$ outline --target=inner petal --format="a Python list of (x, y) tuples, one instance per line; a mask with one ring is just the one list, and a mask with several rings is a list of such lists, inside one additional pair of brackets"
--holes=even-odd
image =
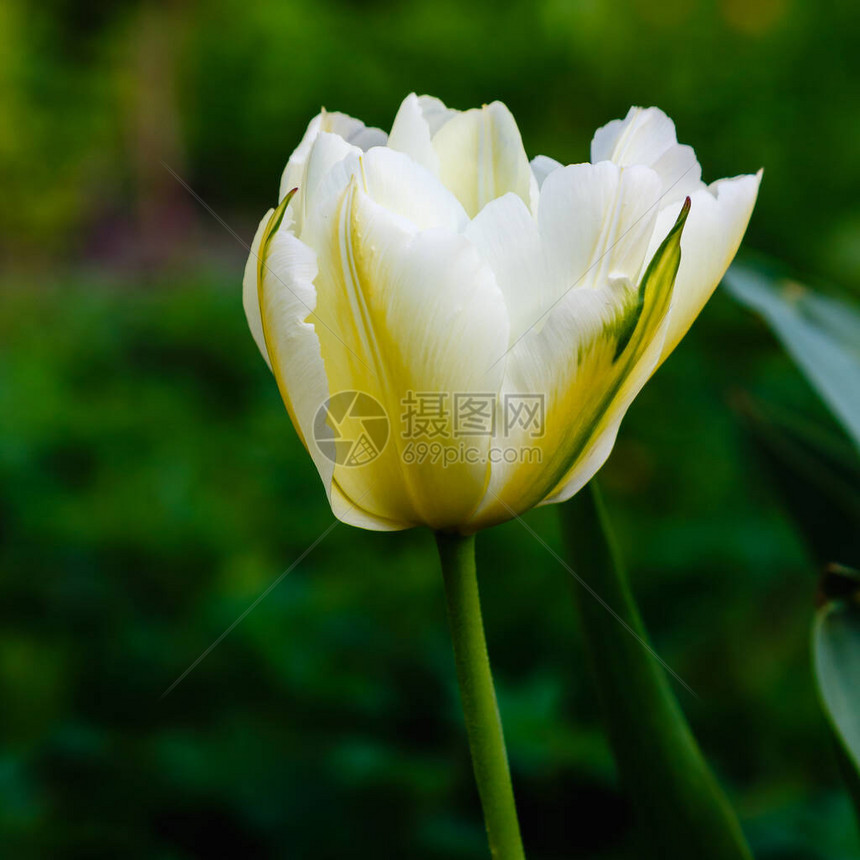
[(499, 101), (489, 105), (457, 114), (446, 121), (432, 139), (434, 149), (439, 159), (441, 180), (459, 199), (469, 216), (473, 217), (490, 201), (508, 192), (516, 193), (533, 212), (537, 194), (537, 183), (531, 171), (516, 122), (508, 109)]
[(701, 170), (692, 147), (678, 143), (674, 123), (664, 112), (657, 108), (647, 108), (631, 107), (624, 120), (614, 120), (596, 131), (591, 146), (592, 162), (608, 160), (621, 166), (642, 165), (652, 167), (661, 178), (664, 204), (673, 203), (702, 188)]

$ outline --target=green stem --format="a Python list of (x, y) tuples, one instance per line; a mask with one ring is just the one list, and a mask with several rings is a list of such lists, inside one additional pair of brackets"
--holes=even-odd
[(463, 536), (438, 532), (436, 536), (445, 586), (449, 621), (463, 709), (475, 776), (483, 810), (491, 854), (497, 860), (525, 860), (521, 839), (501, 722), (490, 669), (481, 612), (474, 553), (475, 536)]
[(645, 644), (648, 639), (616, 550), (605, 508), (594, 481), (561, 508), (572, 568), (615, 613), (615, 617), (579, 583), (574, 584), (583, 634), (619, 773), (638, 815), (647, 851), (655, 858), (694, 857), (698, 860), (750, 860), (751, 856), (734, 813), (705, 761), (671, 689), (664, 670)]

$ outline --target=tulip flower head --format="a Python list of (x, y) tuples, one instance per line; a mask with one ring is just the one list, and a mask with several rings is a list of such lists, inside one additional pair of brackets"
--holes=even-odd
[(623, 416), (637, 393), (682, 338), (718, 284), (739, 247), (756, 199), (761, 172), (704, 185), (693, 148), (678, 144), (672, 121), (657, 108), (635, 109), (595, 132), (590, 162), (565, 166), (543, 155), (528, 161), (513, 115), (499, 102), (461, 113), (434, 98), (412, 94), (402, 103), (389, 135), (348, 116), (324, 111), (313, 120), (282, 174), (279, 206), (263, 216), (244, 275), (244, 306), (252, 333), (275, 378), (295, 429), (319, 471), (336, 517), (355, 526), (389, 531), (418, 525), (469, 533), (510, 518), (536, 505), (564, 501), (583, 487), (607, 459)]

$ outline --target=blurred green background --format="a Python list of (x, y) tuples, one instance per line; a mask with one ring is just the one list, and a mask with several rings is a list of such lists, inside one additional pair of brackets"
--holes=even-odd
[[(695, 145), (707, 180), (766, 168), (745, 248), (776, 259), (806, 282), (860, 295), (860, 4), (793, 0), (543, 0), (505, 4), (451, 0), (114, 3), (2, 0), (0, 17), (0, 455), (0, 851), (13, 858), (381, 857), (482, 858), (486, 847), (461, 717), (433, 542), (428, 532), (374, 535), (339, 525), (163, 700), (163, 692), (333, 521), (319, 479), (294, 433), (244, 321), (239, 294), (245, 251), (164, 169), (173, 168), (246, 242), (276, 195), (280, 170), (321, 104), (388, 129), (401, 98), (415, 89), (462, 108), (502, 98), (518, 118), (528, 153), (586, 161), (591, 132), (635, 104), (660, 106), (675, 119), (681, 141)], [(815, 696), (807, 652), (817, 573), (828, 560), (860, 565), (856, 524), (841, 495), (809, 487), (789, 449), (772, 444), (773, 414), (816, 427), (838, 448), (842, 434), (763, 325), (720, 290), (689, 337), (634, 404), (602, 478), (637, 596), (659, 652), (700, 696), (677, 692), (700, 742), (735, 804), (758, 859), (856, 858), (859, 843)], [(630, 808), (619, 792), (580, 647), (568, 573), (518, 523), (481, 534), (478, 548), (487, 627), (526, 843), (532, 858), (637, 858)], [(561, 547), (555, 510), (544, 507), (527, 520), (556, 550)]]

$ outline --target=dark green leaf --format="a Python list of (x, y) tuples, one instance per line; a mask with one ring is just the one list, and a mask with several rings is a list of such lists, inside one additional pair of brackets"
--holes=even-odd
[(835, 560), (849, 564), (860, 564), (857, 525), (860, 520), (860, 458), (847, 439), (834, 427), (812, 420), (789, 409), (742, 394), (734, 398), (734, 406), (749, 430), (763, 465), (810, 545), (819, 566)]
[(582, 629), (600, 698), (605, 722), (622, 781), (636, 810), (646, 853), (656, 858), (695, 857), (699, 860), (742, 860), (752, 857), (735, 815), (703, 757), (671, 689), (663, 666), (651, 647), (614, 546), (605, 510), (594, 482), (561, 507), (570, 563), (580, 581), (574, 585)]
[(813, 640), (815, 669), (821, 695), (826, 711), (843, 746), (855, 769), (860, 771), (860, 605), (855, 598), (829, 602), (818, 613), (814, 627)]

